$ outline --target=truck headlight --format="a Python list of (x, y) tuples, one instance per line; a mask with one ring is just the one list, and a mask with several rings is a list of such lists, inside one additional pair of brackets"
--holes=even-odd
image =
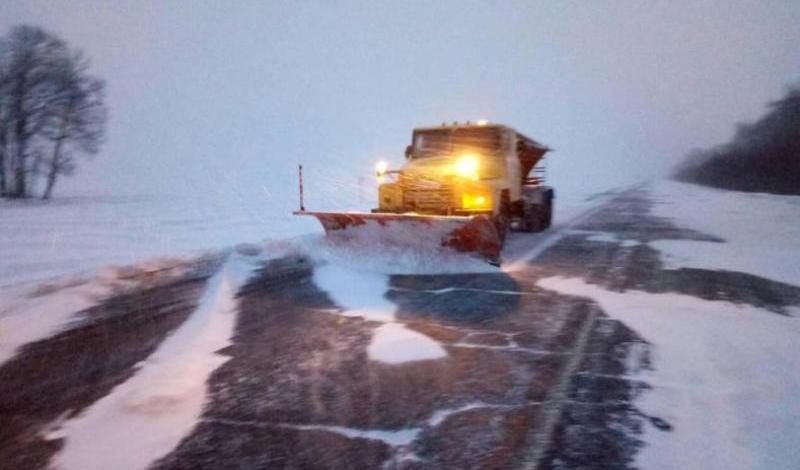
[(385, 175), (388, 170), (388, 163), (385, 161), (380, 161), (376, 163), (375, 168), (376, 177), (377, 177), (379, 181), (382, 181)]
[(478, 158), (473, 155), (469, 154), (461, 157), (456, 163), (456, 170), (459, 175), (469, 179), (478, 180)]

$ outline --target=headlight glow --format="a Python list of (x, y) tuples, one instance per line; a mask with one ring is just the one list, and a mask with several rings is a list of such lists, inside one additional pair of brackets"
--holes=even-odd
[(376, 175), (379, 179), (383, 177), (386, 173), (388, 170), (388, 163), (385, 161), (380, 161), (376, 163), (375, 168)]
[(469, 178), (476, 180), (478, 179), (478, 159), (475, 155), (469, 154), (461, 157), (456, 163), (456, 170), (459, 175), (464, 177)]

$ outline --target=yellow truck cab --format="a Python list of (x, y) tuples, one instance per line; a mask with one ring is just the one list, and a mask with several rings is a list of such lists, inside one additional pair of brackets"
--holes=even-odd
[(406, 163), (398, 170), (390, 171), (383, 162), (376, 167), (376, 174), (380, 183), (378, 206), (372, 213), (406, 213), (462, 216), (484, 214), (491, 217), (501, 235), (511, 226), (524, 231), (537, 231), (549, 226), (552, 215), (553, 189), (543, 185), (543, 172), (530, 173), (550, 149), (507, 126), (480, 122), (418, 128), (413, 131), (411, 144), (406, 148)]

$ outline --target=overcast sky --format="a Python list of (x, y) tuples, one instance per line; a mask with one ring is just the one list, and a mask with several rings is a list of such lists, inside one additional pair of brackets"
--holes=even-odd
[(310, 2), (250, 1), (0, 1), (0, 26), (4, 32), (15, 23), (40, 24), (86, 52), (93, 60), (93, 73), (107, 80), (110, 115), (107, 144), (91, 165), (85, 165), (67, 186), (69, 191), (148, 193), (196, 193), (220, 186), (281, 199), (298, 162), (304, 162), (317, 183), (325, 176), (348, 191), (358, 172), (368, 177), (374, 161), (383, 157), (398, 165), (413, 126), (483, 118), (509, 124), (558, 150), (551, 157), (551, 175), (563, 192), (599, 189), (665, 173), (692, 148), (727, 140), (736, 122), (756, 118), (766, 102), (780, 96), (788, 84), (800, 80), (800, 1), (504, 1)]

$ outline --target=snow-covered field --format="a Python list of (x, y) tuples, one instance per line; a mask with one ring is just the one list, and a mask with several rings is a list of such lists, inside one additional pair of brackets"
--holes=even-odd
[(242, 199), (232, 192), (224, 197), (203, 196), (199, 198), (179, 197), (83, 197), (59, 199), (46, 203), (0, 201), (0, 211), (3, 221), (0, 230), (0, 287), (67, 274), (88, 273), (108, 265), (129, 265), (155, 257), (191, 255), (201, 251), (219, 249), (240, 243), (284, 238), (317, 230), (316, 222), (290, 216), (292, 207), (273, 207), (267, 198)]
[(727, 243), (715, 243), (663, 240), (655, 242), (654, 247), (663, 253), (667, 262), (673, 266), (678, 266), (746, 272), (770, 279), (800, 286), (800, 197), (726, 191), (667, 181), (653, 185), (653, 195), (659, 202), (655, 207), (655, 215), (672, 218), (681, 226), (723, 238)]

